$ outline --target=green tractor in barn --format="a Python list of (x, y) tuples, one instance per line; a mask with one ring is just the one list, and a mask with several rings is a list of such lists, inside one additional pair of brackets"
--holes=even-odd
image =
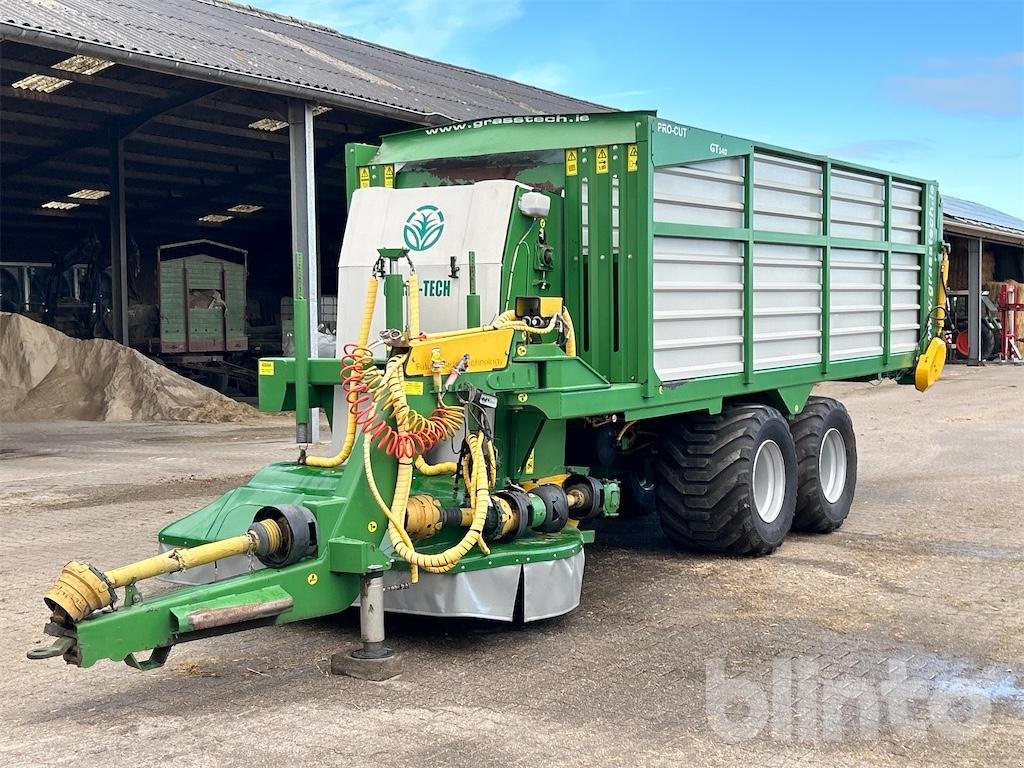
[[(360, 605), (364, 646), (339, 661), (340, 668), (369, 676), (386, 664), (383, 612), (535, 621), (570, 611), (580, 603), (585, 551), (596, 516), (618, 516), (625, 527), (640, 513), (655, 511), (669, 540), (679, 548), (759, 556), (779, 548), (790, 529), (828, 533), (843, 524), (853, 501), (858, 463), (853, 426), (842, 403), (810, 394), (819, 381), (895, 378), (924, 392), (938, 378), (943, 363), (941, 206), (936, 184), (717, 134), (640, 112), (488, 119), (386, 136), (380, 146), (348, 146), (349, 217), (339, 262), (339, 348), (334, 359), (308, 358), (305, 287), (296, 279), (296, 357), (260, 360), (260, 407), (267, 411), (295, 411), (300, 440), (308, 439), (312, 407), (326, 411), (336, 437), (329, 457), (308, 454), (262, 469), (250, 481), (160, 532), (160, 555), (106, 572), (78, 560), (67, 565), (46, 597), (52, 645), (29, 652), (33, 658), (59, 656), (83, 668), (109, 658), (143, 670), (161, 665), (176, 643), (257, 627), (299, 621)], [(136, 583), (160, 574), (182, 586), (143, 601)]]

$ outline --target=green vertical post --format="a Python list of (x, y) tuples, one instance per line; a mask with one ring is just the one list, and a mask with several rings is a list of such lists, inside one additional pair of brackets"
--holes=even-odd
[(654, 185), (653, 132), (654, 118), (648, 115), (644, 121), (637, 121), (638, 161), (635, 227), (636, 294), (638, 299), (636, 315), (638, 319), (636, 349), (639, 381), (644, 385), (643, 397), (654, 397), (659, 388), (658, 378), (653, 368), (654, 310), (653, 290), (654, 286), (653, 262), (654, 246), (654, 202), (653, 195)]
[(405, 287), (404, 280), (401, 274), (397, 272), (390, 272), (384, 279), (385, 311), (387, 329), (404, 330), (404, 297)]
[[(590, 305), (589, 317), (591, 329), (591, 338), (599, 341), (590, 345), (590, 362), (602, 375), (615, 380), (612, 367), (614, 323), (613, 300), (613, 272), (611, 230), (612, 186), (611, 156), (613, 149), (609, 146), (595, 148), (592, 154), (592, 164), (588, 174), (588, 216), (589, 220), (588, 233)], [(606, 172), (598, 173), (598, 155), (600, 149), (606, 153), (605, 166)]]
[(576, 328), (578, 347), (582, 353), (584, 346), (585, 327), (582, 323), (586, 298), (583, 294), (582, 225), (582, 202), (581, 178), (577, 173), (582, 159), (582, 148), (565, 149), (566, 155), (574, 152), (577, 159), (572, 171), (564, 176), (564, 207), (563, 225), (565, 274), (563, 288), (565, 303), (571, 312)]
[(308, 442), (310, 437), (309, 424), (310, 417), (309, 396), (309, 310), (305, 287), (305, 265), (303, 252), (296, 251), (294, 255), (293, 274), (293, 334), (295, 365), (295, 404), (296, 438), (297, 442)]
[(822, 235), (826, 238), (822, 253), (821, 294), (821, 319), (820, 324), (821, 338), (822, 374), (828, 374), (831, 353), (830, 348), (831, 300), (830, 289), (831, 273), (831, 182), (832, 166), (831, 161), (826, 161), (823, 166), (822, 187)]
[(481, 310), (480, 297), (477, 292), (476, 277), (476, 260), (475, 251), (470, 250), (468, 254), (469, 286), (469, 290), (466, 299), (466, 324), (468, 328), (473, 328), (481, 325)]
[(891, 302), (891, 289), (892, 221), (892, 175), (886, 175), (885, 180), (884, 223), (884, 237), (886, 244), (883, 266), (883, 337), (882, 341), (883, 357), (883, 365), (887, 366), (890, 360), (891, 352), (891, 321), (892, 317)]

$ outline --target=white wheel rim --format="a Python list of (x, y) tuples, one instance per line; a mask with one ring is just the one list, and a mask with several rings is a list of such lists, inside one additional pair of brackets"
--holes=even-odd
[(845, 441), (839, 431), (831, 427), (822, 438), (818, 466), (819, 481), (823, 496), (829, 504), (834, 503), (840, 499), (844, 493), (847, 476), (847, 459)]
[(767, 523), (773, 522), (781, 512), (784, 504), (786, 489), (785, 460), (780, 446), (774, 440), (767, 440), (760, 445), (755, 455), (753, 466), (753, 497), (755, 510), (760, 518)]

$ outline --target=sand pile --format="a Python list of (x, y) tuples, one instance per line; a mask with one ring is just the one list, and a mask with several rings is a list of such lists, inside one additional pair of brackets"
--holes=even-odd
[(17, 314), (0, 313), (0, 421), (65, 420), (120, 421), (173, 421), (218, 422), (247, 420), (258, 415), (256, 410), (177, 374), (132, 349), (109, 340), (80, 340), (69, 337), (54, 329)]

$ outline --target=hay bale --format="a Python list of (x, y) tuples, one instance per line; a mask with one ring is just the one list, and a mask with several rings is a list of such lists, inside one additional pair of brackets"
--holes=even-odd
[(257, 418), (256, 410), (175, 373), (133, 349), (109, 340), (79, 340), (18, 314), (0, 313), (0, 421), (63, 420), (233, 422)]

